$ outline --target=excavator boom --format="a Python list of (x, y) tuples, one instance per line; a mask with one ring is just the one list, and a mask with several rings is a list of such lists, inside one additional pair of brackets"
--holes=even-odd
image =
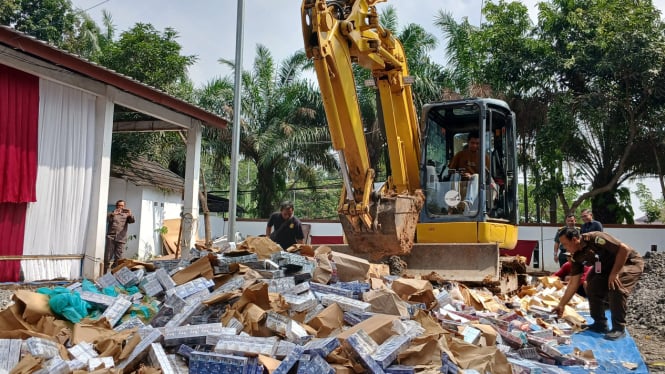
[[(375, 4), (384, 0), (331, 1), (319, 0), (304, 0), (302, 7), (302, 24), (306, 54), (313, 60), (323, 100), (334, 149), (339, 152), (345, 187), (342, 193), (338, 210), (347, 241), (354, 250), (373, 253), (378, 257), (387, 255), (408, 253), (413, 243), (418, 216), (424, 200), (420, 187), (419, 168), (420, 140), (410, 84), (405, 81), (408, 71), (403, 48), (390, 32), (379, 25)], [(353, 62), (371, 71), (379, 93), (389, 153), (392, 175), (381, 190), (374, 191), (375, 173), (370, 164), (352, 66)]]

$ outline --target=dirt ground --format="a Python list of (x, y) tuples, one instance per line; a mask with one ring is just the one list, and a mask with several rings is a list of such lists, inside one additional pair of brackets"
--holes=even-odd
[(655, 373), (665, 373), (665, 337), (657, 331), (650, 329), (643, 329), (629, 326), (628, 329), (642, 355), (645, 362), (649, 368), (650, 372)]

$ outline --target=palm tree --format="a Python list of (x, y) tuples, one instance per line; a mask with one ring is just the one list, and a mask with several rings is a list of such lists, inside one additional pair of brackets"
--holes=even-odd
[[(317, 169), (336, 170), (338, 166), (336, 160), (330, 152), (330, 139), (319, 94), (312, 83), (301, 77), (301, 73), (309, 64), (303, 51), (296, 52), (277, 66), (268, 49), (258, 44), (252, 70), (242, 73), (242, 100), (240, 154), (256, 166), (257, 172), (252, 195), (256, 205), (256, 216), (267, 218), (280, 200), (284, 199), (288, 180), (292, 184), (298, 182), (314, 188), (317, 182)], [(233, 83), (229, 77), (210, 81), (199, 93), (198, 104), (218, 114), (232, 116)], [(204, 151), (213, 158), (216, 172), (224, 171), (231, 152), (231, 127), (223, 130), (206, 129)], [(220, 62), (235, 68), (233, 62), (221, 58)]]

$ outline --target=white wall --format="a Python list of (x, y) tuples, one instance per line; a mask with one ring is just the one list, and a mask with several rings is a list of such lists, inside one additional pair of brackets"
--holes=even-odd
[(139, 187), (119, 178), (111, 178), (109, 188), (109, 205), (113, 205), (119, 199), (125, 200), (127, 208), (131, 209), (136, 219), (136, 223), (128, 225), (128, 240), (124, 255), (127, 258), (147, 259), (152, 257), (161, 255), (161, 239), (160, 234), (157, 230), (163, 226), (163, 219), (179, 218), (183, 203), (181, 192), (165, 192), (153, 187)]
[[(305, 224), (313, 224), (309, 236), (343, 236), (341, 225), (337, 222), (319, 222), (313, 223), (309, 221), (301, 221)], [(251, 220), (253, 221), (244, 220), (236, 221), (236, 230), (240, 232), (243, 237), (264, 235), (267, 223), (267, 220)], [(210, 216), (212, 238), (220, 237), (227, 234), (228, 224), (228, 220), (222, 218), (222, 216)], [(198, 230), (199, 238), (205, 238), (205, 229), (202, 214)]]
[(141, 211), (140, 233), (137, 239), (137, 252), (138, 258), (142, 260), (161, 255), (161, 238), (159, 230), (163, 225), (164, 219), (171, 219), (180, 217), (180, 210), (182, 206), (182, 195), (178, 192), (167, 192), (151, 187), (143, 187)]
[[(637, 225), (622, 227), (609, 227), (604, 230), (634, 248), (642, 255), (651, 250), (651, 245), (656, 245), (659, 252), (665, 251), (665, 230), (662, 226)], [(538, 270), (555, 271), (560, 267), (554, 261), (553, 255), (554, 237), (559, 226), (520, 226), (519, 231), (519, 240), (535, 240), (539, 242), (540, 253), (540, 264), (544, 263), (544, 270), (542, 266)], [(310, 236), (343, 236), (341, 225), (336, 222), (302, 222), (312, 224)], [(266, 221), (243, 221), (236, 221), (237, 230), (245, 237), (265, 234)], [(226, 230), (227, 222), (223, 222), (221, 217), (211, 217), (213, 238), (227, 233), (221, 229)], [(202, 224), (199, 228), (199, 236), (204, 238), (204, 229)]]
[[(616, 237), (623, 242), (629, 245), (643, 255), (651, 249), (651, 245), (656, 245), (659, 252), (665, 251), (665, 230), (660, 226), (638, 225), (640, 226), (612, 227), (606, 227), (604, 231)], [(541, 251), (540, 255), (541, 263), (544, 258), (545, 271), (555, 271), (559, 268), (558, 263), (554, 263), (554, 237), (558, 227), (540, 226), (523, 226), (519, 228), (519, 239), (524, 240), (538, 240)]]

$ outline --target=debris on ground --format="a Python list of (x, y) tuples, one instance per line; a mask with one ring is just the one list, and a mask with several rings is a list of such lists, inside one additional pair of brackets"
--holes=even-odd
[(0, 363), (0, 372), (23, 373), (274, 373), (509, 373), (518, 372), (566, 373), (559, 366), (579, 366), (594, 370), (598, 365), (591, 350), (564, 355), (556, 346), (570, 343), (570, 337), (586, 320), (577, 312), (586, 308), (586, 300), (575, 295), (561, 320), (549, 312), (563, 294), (564, 285), (556, 278), (544, 277), (510, 297), (444, 280), (434, 274), (424, 278), (390, 275), (399, 262), (394, 259), (387, 264), (376, 264), (323, 247), (297, 245), (285, 251), (266, 238), (251, 237), (222, 253), (192, 249), (187, 260), (122, 261), (110, 272), (93, 281), (83, 280), (62, 286), (15, 291), (13, 305), (0, 312), (0, 354), (7, 358)]

